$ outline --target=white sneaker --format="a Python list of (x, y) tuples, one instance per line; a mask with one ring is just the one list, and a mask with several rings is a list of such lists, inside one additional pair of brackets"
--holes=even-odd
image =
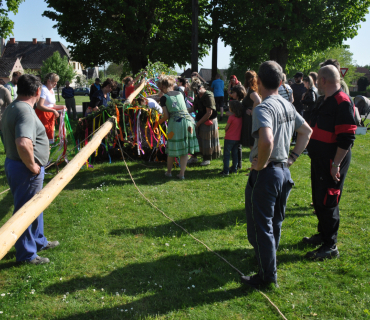
[(198, 159), (194, 157), (190, 157), (192, 158), (188, 159), (187, 164), (193, 164), (198, 162)]
[(210, 160), (205, 160), (207, 161), (203, 161), (200, 165), (202, 166), (206, 166), (210, 165)]

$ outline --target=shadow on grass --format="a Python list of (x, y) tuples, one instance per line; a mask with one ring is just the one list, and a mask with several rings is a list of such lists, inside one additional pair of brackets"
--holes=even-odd
[(4, 217), (8, 214), (10, 209), (13, 205), (14, 204), (13, 199), (13, 197), (11, 192), (10, 190), (5, 193), (6, 194), (1, 195), (2, 197), (2, 199), (0, 201), (0, 225), (3, 225), (6, 221), (4, 220), (3, 222)]
[[(235, 210), (217, 214), (195, 216), (187, 219), (186, 218), (174, 221), (192, 233), (212, 229), (224, 229), (230, 226), (234, 226), (238, 224), (242, 225), (246, 223), (245, 209), (240, 210)], [(142, 226), (135, 228), (128, 228), (112, 230), (109, 235), (118, 236), (129, 233), (134, 235), (141, 234), (151, 237), (161, 237), (167, 232), (172, 234), (171, 227), (174, 228), (174, 223), (170, 222), (169, 223), (153, 226), (154, 225)], [(178, 228), (177, 230), (179, 235), (186, 234), (182, 229)]]
[[(239, 282), (239, 275), (223, 262), (210, 252), (204, 252), (199, 254), (186, 256), (172, 255), (155, 261), (131, 264), (116, 270), (105, 276), (95, 276), (88, 278), (80, 277), (72, 279), (66, 282), (54, 284), (45, 289), (45, 293), (51, 295), (59, 295), (68, 292), (73, 295), (75, 291), (88, 290), (104, 288), (105, 293), (114, 296), (117, 292), (126, 298), (126, 304), (104, 309), (71, 315), (57, 319), (113, 319), (123, 317), (133, 319), (166, 314), (180, 309), (185, 311), (189, 308), (205, 305), (210, 305), (216, 302), (226, 301), (238, 297), (248, 295), (252, 290), (241, 286), (227, 290), (222, 287), (234, 281)], [(232, 251), (225, 250), (217, 252), (235, 265), (240, 265), (240, 259), (243, 252), (239, 250)], [(248, 258), (246, 272), (255, 271), (255, 264), (252, 258)], [(128, 310), (128, 313), (121, 313), (120, 309)], [(95, 292), (99, 298), (99, 293)]]

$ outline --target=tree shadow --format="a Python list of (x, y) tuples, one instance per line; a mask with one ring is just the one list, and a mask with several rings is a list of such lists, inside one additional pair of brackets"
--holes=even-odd
[[(195, 232), (213, 229), (225, 229), (230, 226), (234, 225), (242, 225), (246, 223), (245, 209), (241, 209), (239, 210), (234, 210), (212, 215), (202, 215), (189, 218), (176, 220), (175, 222), (183, 227), (190, 232)], [(118, 236), (129, 233), (135, 235), (142, 234), (149, 237), (161, 237), (167, 233), (174, 233), (171, 229), (175, 225), (171, 222), (167, 222), (169, 223), (154, 226), (152, 225), (141, 226), (136, 228), (132, 228), (116, 229), (111, 231), (109, 235)], [(178, 235), (187, 234), (182, 229), (178, 228)]]
[[(252, 290), (241, 285), (237, 288), (227, 289), (222, 288), (232, 282), (239, 282), (239, 275), (212, 253), (206, 251), (200, 254), (188, 255), (172, 255), (153, 261), (133, 264), (117, 269), (105, 276), (94, 276), (87, 278), (82, 277), (74, 278), (68, 281), (51, 285), (44, 290), (47, 295), (59, 295), (69, 292), (70, 296), (77, 291), (88, 290), (104, 288), (105, 293), (113, 296), (117, 293), (126, 297), (126, 304), (110, 308), (67, 316), (57, 319), (110, 319), (115, 318), (119, 315), (132, 319), (142, 318), (166, 314), (173, 311), (224, 301), (249, 294)], [(226, 250), (217, 252), (224, 257), (234, 265), (241, 265), (240, 259), (243, 254), (241, 249), (233, 251)], [(251, 272), (256, 270), (254, 259), (249, 257), (243, 261), (244, 272)], [(129, 312), (121, 314), (120, 308)], [(143, 298), (136, 299), (134, 298), (146, 294)]]

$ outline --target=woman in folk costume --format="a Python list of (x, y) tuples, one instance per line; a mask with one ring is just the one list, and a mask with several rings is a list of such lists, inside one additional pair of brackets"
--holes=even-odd
[(193, 119), (188, 112), (186, 106), (183, 93), (178, 91), (174, 91), (174, 87), (176, 83), (176, 79), (171, 76), (166, 76), (161, 79), (161, 90), (164, 94), (159, 101), (163, 109), (163, 115), (159, 122), (161, 124), (168, 119), (167, 137), (168, 137), (166, 149), (167, 159), (167, 169), (166, 176), (170, 177), (175, 157), (180, 157), (180, 172), (178, 176), (179, 179), (184, 179), (184, 175), (187, 163), (189, 153), (192, 154), (199, 152), (199, 146), (195, 131), (195, 124)]

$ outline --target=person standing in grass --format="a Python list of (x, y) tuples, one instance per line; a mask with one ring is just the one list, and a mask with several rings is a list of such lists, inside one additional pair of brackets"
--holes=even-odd
[[(232, 114), (228, 118), (227, 124), (225, 128), (224, 150), (223, 163), (224, 163), (223, 170), (219, 174), (223, 176), (227, 176), (231, 173), (236, 173), (237, 171), (239, 161), (238, 160), (238, 149), (240, 142), (241, 133), (242, 127), (242, 117), (243, 107), (241, 102), (233, 100), (234, 101), (230, 101), (229, 109)], [(232, 165), (231, 170), (229, 170), (230, 152), (232, 155)]]
[(214, 80), (211, 85), (212, 90), (214, 94), (214, 97), (216, 105), (216, 110), (220, 112), (220, 116), (219, 120), (221, 121), (223, 120), (224, 104), (224, 82), (225, 81), (221, 80), (220, 74), (217, 73)]
[[(252, 163), (251, 170), (245, 192), (245, 205), (246, 211), (248, 240), (254, 248), (259, 270), (257, 274), (250, 276), (242, 276), (241, 281), (245, 284), (256, 287), (273, 283), (277, 285), (276, 252), (279, 245), (282, 224), (284, 219), (287, 200), (294, 183), (290, 173), (289, 168), (305, 148), (311, 135), (311, 130), (309, 126), (295, 109), (292, 104), (279, 95), (278, 89), (282, 82), (283, 74), (281, 66), (274, 61), (268, 61), (261, 64), (258, 73), (258, 88), (262, 98), (262, 102), (254, 108), (252, 116), (252, 134), (256, 140), (249, 157)], [(290, 140), (295, 130), (298, 134), (297, 141), (293, 151), (289, 154)]]
[[(49, 155), (49, 143), (44, 126), (36, 115), (33, 109), (34, 104), (40, 99), (42, 83), (35, 76), (26, 74), (20, 77), (18, 83), (18, 98), (5, 109), (3, 117), (3, 124), (4, 144), (6, 149), (5, 172), (14, 200), (14, 214), (39, 191), (43, 188), (44, 175), (45, 171), (44, 168), (48, 161)], [(49, 242), (44, 235), (44, 228), (43, 213), (41, 213), (19, 238), (15, 244), (17, 262), (26, 262), (34, 265), (48, 263), (49, 259), (38, 256), (38, 251), (49, 249), (59, 245), (58, 241)]]
[(327, 65), (320, 69), (318, 75), (318, 90), (321, 97), (317, 105), (312, 111), (310, 125), (314, 131), (307, 147), (311, 161), (311, 179), (313, 203), (318, 220), (318, 234), (303, 238), (303, 242), (314, 246), (321, 245), (318, 249), (308, 252), (305, 257), (311, 260), (319, 260), (340, 256), (336, 245), (340, 219), (339, 214), (339, 204), (342, 194), (344, 183), (351, 161), (351, 151), (355, 138), (356, 124), (354, 116), (354, 106), (349, 96), (341, 88), (339, 69), (332, 65)]
[(74, 90), (71, 86), (70, 88), (70, 83), (71, 82), (67, 81), (65, 83), (65, 88), (62, 89), (62, 96), (65, 100), (68, 116), (69, 119), (72, 119), (72, 113), (73, 115), (73, 119), (75, 120), (77, 119), (76, 110), (76, 104), (75, 99)]
[(177, 177), (183, 181), (188, 159), (188, 153), (193, 154), (200, 151), (195, 131), (195, 126), (193, 118), (190, 115), (187, 110), (183, 94), (179, 91), (174, 91), (174, 87), (176, 83), (176, 79), (172, 76), (164, 76), (161, 80), (161, 91), (165, 94), (161, 97), (160, 101), (163, 111), (163, 115), (159, 121), (160, 125), (168, 119), (167, 137), (168, 137), (166, 149), (167, 159), (167, 172), (164, 174), (168, 177), (172, 176), (171, 172), (175, 158), (176, 157), (180, 157), (180, 172)]

